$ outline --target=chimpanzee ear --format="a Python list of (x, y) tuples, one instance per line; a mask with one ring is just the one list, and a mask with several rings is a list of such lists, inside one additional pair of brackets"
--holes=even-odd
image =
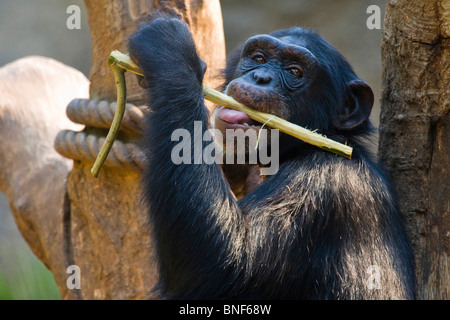
[(344, 108), (338, 116), (338, 118), (335, 123), (336, 127), (342, 130), (350, 130), (355, 128), (362, 124), (369, 118), (374, 101), (374, 95), (372, 90), (369, 85), (360, 79), (350, 81), (347, 85), (347, 94)]

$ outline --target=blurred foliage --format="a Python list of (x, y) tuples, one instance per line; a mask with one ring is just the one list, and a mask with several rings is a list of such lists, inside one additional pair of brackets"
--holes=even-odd
[(52, 274), (30, 251), (27, 247), (20, 248), (16, 245), (12, 248), (2, 243), (0, 246), (0, 300), (60, 300), (61, 298)]
[(13, 217), (9, 210), (6, 198), (3, 194), (0, 194), (0, 300), (50, 300), (61, 299), (55, 282), (53, 276), (43, 263), (38, 260), (26, 243), (15, 224)]

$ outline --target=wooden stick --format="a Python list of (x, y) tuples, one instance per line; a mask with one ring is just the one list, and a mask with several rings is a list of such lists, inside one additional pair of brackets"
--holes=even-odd
[[(305, 142), (344, 157), (350, 159), (352, 154), (353, 149), (349, 146), (337, 142), (315, 132), (306, 129), (276, 116), (254, 110), (238, 102), (232, 98), (213, 89), (203, 85), (203, 91), (205, 99), (225, 107), (239, 111), (245, 112), (251, 119), (261, 123), (265, 123), (270, 127), (281, 131)], [(133, 62), (129, 56), (118, 51), (113, 51), (111, 56), (119, 67), (139, 75), (142, 75), (142, 73), (137, 65)]]
[(238, 102), (231, 97), (203, 85), (203, 91), (205, 98), (212, 102), (231, 109), (244, 112), (252, 119), (260, 123), (264, 123), (271, 128), (277, 129), (283, 132), (299, 139), (305, 142), (331, 152), (349, 159), (351, 159), (353, 149), (346, 145), (337, 142), (315, 132), (311, 131), (273, 115), (267, 113), (256, 111)]
[[(203, 86), (203, 92), (205, 99), (228, 108), (246, 113), (252, 119), (258, 122), (263, 123), (272, 128), (277, 129), (310, 144), (344, 157), (350, 159), (353, 151), (351, 147), (337, 142), (319, 134), (292, 123), (273, 115), (254, 110), (238, 102), (231, 97), (206, 86)], [(128, 71), (143, 76), (139, 67), (133, 62), (129, 56), (116, 50), (111, 53), (108, 62), (114, 73), (116, 79), (117, 93), (118, 100), (116, 113), (110, 131), (91, 171), (96, 178), (112, 146), (112, 144), (118, 132), (125, 108), (126, 92), (126, 85), (124, 82), (123, 72)]]
[(101, 148), (93, 166), (91, 169), (91, 173), (94, 177), (98, 177), (98, 175), (112, 147), (120, 128), (123, 118), (125, 112), (126, 100), (126, 88), (125, 75), (124, 77), (125, 70), (116, 64), (114, 59), (109, 59), (108, 64), (112, 71), (113, 71), (116, 83), (117, 93), (117, 105), (116, 110), (111, 126), (104, 142)]
[(143, 75), (139, 67), (133, 62), (129, 56), (120, 52), (121, 51), (114, 50), (111, 54), (108, 61), (109, 65), (114, 64), (119, 67), (127, 71), (143, 76)]

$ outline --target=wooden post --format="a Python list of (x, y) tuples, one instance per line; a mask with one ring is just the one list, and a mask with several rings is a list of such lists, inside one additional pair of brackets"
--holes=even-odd
[(450, 293), (450, 182), (450, 13), (450, 1), (424, 0), (417, 1), (397, 0), (387, 2), (382, 45), (383, 73), (383, 90), (381, 117), (379, 154), (395, 181), (401, 203), (401, 209), (406, 219), (415, 254), (417, 281), (417, 299), (450, 299)]
[[(97, 179), (92, 177), (90, 171), (92, 163), (76, 160), (72, 171), (69, 176), (67, 186), (70, 204), (70, 217), (66, 227), (69, 235), (68, 244), (71, 263), (80, 267), (81, 273), (81, 289), (74, 298), (87, 299), (146, 299), (157, 278), (156, 265), (147, 216), (147, 209), (141, 205), (140, 172), (123, 168), (111, 168), (105, 166)], [(121, 50), (126, 52), (126, 42), (131, 33), (136, 30), (136, 23), (146, 15), (160, 7), (160, 1), (152, 0), (85, 0), (91, 29), (92, 45), (92, 60), (90, 98), (111, 101), (115, 101), (116, 93), (113, 75), (107, 65), (107, 59), (112, 50)], [(225, 60), (225, 48), (220, 5), (218, 0), (206, 1), (196, 0), (166, 1), (168, 6), (177, 10), (189, 25), (196, 43), (199, 54), (208, 64), (208, 72), (204, 81), (209, 85), (214, 86), (216, 77)], [(128, 101), (138, 105), (145, 101), (145, 92), (138, 86), (134, 75), (127, 75)], [(131, 142), (139, 146), (141, 137), (137, 134), (124, 133), (118, 137), (123, 142)], [(107, 131), (87, 126), (83, 132), (104, 137)]]

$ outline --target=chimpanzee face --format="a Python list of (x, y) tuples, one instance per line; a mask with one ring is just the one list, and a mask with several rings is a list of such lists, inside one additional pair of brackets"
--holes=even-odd
[(295, 104), (294, 99), (297, 93), (305, 91), (314, 76), (314, 72), (319, 63), (313, 54), (307, 48), (287, 42), (291, 39), (278, 39), (268, 35), (251, 37), (246, 43), (242, 52), (240, 62), (235, 73), (235, 79), (230, 82), (226, 89), (226, 93), (242, 103), (256, 110), (276, 115), (282, 118), (289, 119), (293, 110), (289, 106)]
[[(318, 129), (323, 134), (348, 131), (356, 128), (367, 120), (373, 103), (373, 94), (369, 86), (357, 78), (350, 66), (340, 53), (314, 32), (297, 27), (291, 29), (275, 32), (270, 35), (260, 35), (249, 38), (241, 49), (238, 62), (227, 66), (227, 83), (225, 93), (252, 109), (272, 114), (312, 130)], [(220, 107), (216, 112), (215, 125), (225, 134), (225, 129), (260, 130), (261, 124), (250, 119), (245, 113)]]
[[(338, 137), (341, 142), (347, 142), (356, 135), (370, 133), (370, 124), (368, 120), (374, 99), (372, 90), (365, 82), (359, 79), (343, 56), (315, 32), (298, 27), (274, 32), (269, 35), (259, 35), (250, 38), (229, 58), (225, 72), (224, 92), (252, 109), (274, 115), (329, 137)], [(219, 106), (215, 114), (215, 128), (221, 130), (222, 136), (227, 137), (226, 129), (240, 129), (246, 133), (255, 132), (259, 136), (260, 130), (264, 124), (253, 121), (247, 114)], [(284, 150), (294, 144), (297, 149), (300, 141), (284, 134), (280, 134), (280, 147)], [(197, 65), (197, 80), (201, 83), (204, 72), (199, 59), (195, 59), (191, 62)], [(150, 59), (148, 53), (141, 59)], [(139, 57), (133, 56), (135, 60), (140, 61)], [(155, 73), (152, 69), (148, 77)], [(185, 33), (182, 37), (188, 37)]]

